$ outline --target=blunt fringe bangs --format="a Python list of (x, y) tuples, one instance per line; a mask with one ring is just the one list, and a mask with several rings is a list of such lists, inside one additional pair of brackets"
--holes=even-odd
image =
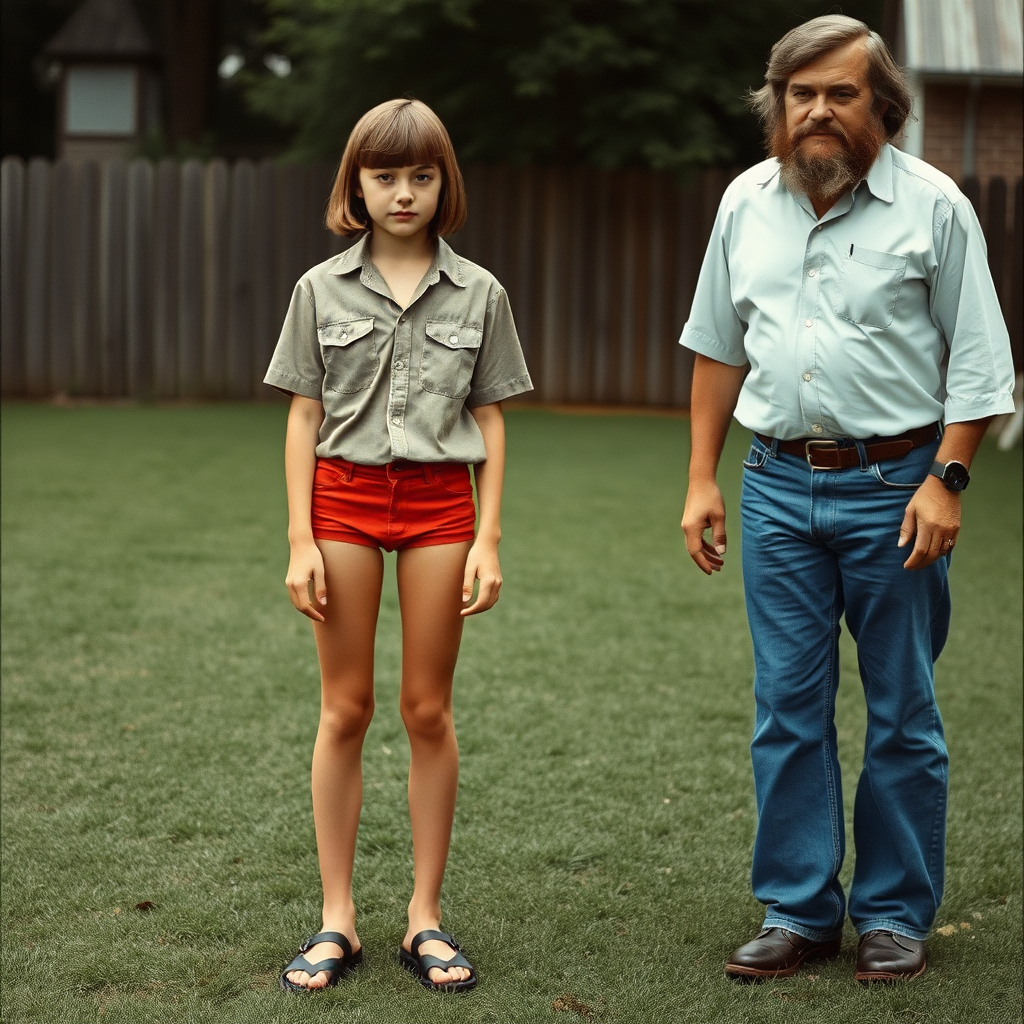
[(360, 168), (402, 167), (431, 163), (437, 165), (442, 178), (438, 209), (429, 227), (431, 238), (456, 232), (464, 224), (467, 210), (465, 188), (450, 138), (442, 122), (427, 105), (417, 100), (397, 99), (384, 102), (363, 115), (352, 130), (342, 157), (329, 200), (325, 220), (326, 226), (338, 235), (357, 236), (369, 229), (371, 222), (363, 202), (356, 193)]
[(868, 64), (867, 77), (878, 109), (888, 103), (880, 121), (888, 141), (897, 137), (911, 115), (912, 97), (903, 72), (895, 62), (884, 40), (864, 23), (844, 15), (829, 15), (810, 20), (791, 30), (772, 47), (765, 76), (766, 85), (748, 94), (748, 103), (759, 118), (768, 137), (783, 117), (786, 86), (791, 75), (824, 55), (857, 39), (864, 38)]

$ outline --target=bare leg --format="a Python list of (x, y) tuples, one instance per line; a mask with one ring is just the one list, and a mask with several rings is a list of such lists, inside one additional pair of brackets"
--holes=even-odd
[[(321, 671), (322, 700), (319, 726), (312, 762), (312, 799), (321, 877), (324, 895), (322, 929), (344, 933), (354, 952), (361, 947), (355, 929), (355, 909), (351, 891), (352, 869), (362, 797), (361, 751), (364, 737), (373, 713), (374, 639), (382, 585), (383, 559), (379, 549), (333, 541), (316, 541), (323, 555), (328, 599), (323, 624), (313, 623)], [(310, 964), (343, 954), (337, 943), (316, 943), (305, 955)], [(321, 989), (328, 977), (322, 971), (310, 979), (305, 971), (292, 971), (288, 976), (293, 983)]]
[[(409, 928), (402, 945), (408, 950), (412, 937), (422, 930), (439, 928), (441, 917), (440, 893), (448, 854), (458, 780), (458, 750), (452, 715), (452, 681), (462, 633), (461, 594), (464, 570), (470, 542), (408, 549), (398, 554), (398, 581), (403, 633), (401, 712), (410, 742), (409, 802), (414, 854), (414, 891), (409, 907)], [(466, 968), (454, 967), (448, 971), (430, 970), (430, 980), (436, 983), (464, 980), (470, 976)], [(423, 944), (420, 952), (448, 960), (455, 952), (443, 942), (431, 941)]]

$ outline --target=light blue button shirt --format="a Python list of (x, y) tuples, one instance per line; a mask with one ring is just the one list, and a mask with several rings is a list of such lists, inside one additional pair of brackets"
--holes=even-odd
[(1013, 367), (1009, 339), (987, 263), (984, 238), (972, 206), (947, 175), (887, 144), (861, 184), (818, 220), (809, 199), (784, 188), (776, 159), (754, 166), (732, 182), (723, 196), (680, 344), (715, 360), (737, 366), (751, 364), (735, 410), (736, 419), (749, 429), (780, 438), (890, 436), (943, 419), (948, 424), (1012, 411)]

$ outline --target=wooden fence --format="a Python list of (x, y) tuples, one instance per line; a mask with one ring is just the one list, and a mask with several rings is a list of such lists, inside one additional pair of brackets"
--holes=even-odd
[[(2, 165), (1, 323), (2, 390), (6, 396), (44, 397), (54, 395), (264, 399), (272, 392), (261, 384), (294, 283), (303, 271), (349, 244), (323, 229), (323, 211), (334, 168), (321, 164), (150, 162), (83, 164), (9, 158)], [(508, 289), (539, 399), (552, 402), (688, 405), (692, 357), (677, 344), (721, 193), (732, 175), (722, 170), (705, 170), (683, 185), (668, 175), (642, 171), (472, 166), (466, 171), (471, 213), (465, 229), (451, 240), (457, 251), (492, 270)], [(984, 205), (990, 260), (1021, 365), (1022, 185), (1017, 182), (1010, 211), (1005, 181), (989, 185)], [(981, 198), (975, 182), (964, 187), (977, 206)]]

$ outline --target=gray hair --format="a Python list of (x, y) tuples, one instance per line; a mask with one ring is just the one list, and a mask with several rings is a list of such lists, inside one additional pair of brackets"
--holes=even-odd
[(749, 92), (748, 102), (761, 121), (768, 135), (783, 117), (786, 87), (792, 74), (826, 54), (859, 38), (864, 38), (868, 64), (867, 76), (878, 110), (887, 103), (881, 122), (888, 140), (895, 138), (911, 115), (912, 97), (903, 72), (894, 61), (884, 40), (861, 21), (842, 15), (829, 15), (810, 20), (791, 30), (772, 47), (765, 75), (765, 86)]

